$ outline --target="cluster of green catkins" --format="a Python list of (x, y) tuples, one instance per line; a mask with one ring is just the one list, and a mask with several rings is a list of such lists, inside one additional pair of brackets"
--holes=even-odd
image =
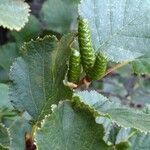
[(79, 80), (81, 72), (81, 66), (82, 66), (84, 71), (86, 74), (86, 79), (90, 81), (100, 79), (105, 73), (107, 65), (107, 60), (105, 56), (104, 56), (99, 52), (95, 54), (94, 50), (92, 46), (91, 36), (87, 20), (80, 18), (79, 17), (78, 30), (78, 39), (80, 51), (73, 49), (72, 50), (69, 62), (68, 79), (69, 82), (72, 82), (76, 84), (80, 81)]

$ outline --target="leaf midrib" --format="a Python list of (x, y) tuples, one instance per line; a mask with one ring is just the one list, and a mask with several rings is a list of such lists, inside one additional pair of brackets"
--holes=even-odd
[[(113, 38), (115, 36), (120, 32), (122, 31), (127, 27), (138, 18), (141, 16), (138, 16), (134, 18), (126, 24), (123, 23), (123, 26), (119, 29), (117, 29), (119, 30), (115, 32), (109, 36), (108, 37), (100, 46), (98, 49), (98, 50), (102, 50), (100, 49), (105, 46), (105, 44), (106, 46), (108, 42), (109, 43)], [(100, 37), (98, 29), (97, 31), (98, 28), (96, 22), (96, 17), (94, 15), (94, 18), (95, 22), (94, 20), (95, 23), (94, 23), (96, 27), (96, 31), (98, 34), (98, 36), (99, 40), (98, 40), (100, 44)], [(125, 9), (126, 11), (127, 4), (127, 0), (125, 2)], [(97, 8), (95, 0), (94, 1), (94, 7)], [(125, 15), (126, 17), (125, 12), (124, 10), (124, 12), (124, 16), (123, 20), (125, 20)], [(140, 0), (139, 4), (138, 8), (139, 7), (142, 1), (141, 2)], [(93, 10), (94, 14), (96, 13), (94, 8)], [(111, 23), (111, 16), (109, 19)]]

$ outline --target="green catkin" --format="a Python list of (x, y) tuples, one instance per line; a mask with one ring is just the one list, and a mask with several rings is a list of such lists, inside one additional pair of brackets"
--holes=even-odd
[(92, 69), (88, 71), (90, 72), (87, 73), (87, 79), (91, 81), (94, 80), (98, 80), (102, 78), (106, 71), (107, 65), (107, 61), (106, 57), (104, 57), (101, 53), (97, 53), (96, 56), (95, 64), (94, 65)]
[(79, 82), (80, 75), (81, 69), (81, 63), (80, 52), (78, 50), (74, 49), (72, 49), (72, 50), (69, 62), (68, 78), (68, 81), (71, 82), (72, 82), (76, 84)]
[(78, 26), (78, 39), (80, 51), (81, 56), (81, 60), (84, 71), (86, 72), (94, 66), (95, 60), (95, 55), (94, 50), (92, 46), (91, 35), (88, 25), (88, 23), (86, 19), (79, 18), (78, 21), (79, 19)]

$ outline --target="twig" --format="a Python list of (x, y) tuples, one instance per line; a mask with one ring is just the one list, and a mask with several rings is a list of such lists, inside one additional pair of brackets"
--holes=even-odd
[(128, 64), (130, 61), (125, 61), (121, 63), (114, 66), (106, 71), (106, 72), (103, 76), (103, 77), (116, 70)]

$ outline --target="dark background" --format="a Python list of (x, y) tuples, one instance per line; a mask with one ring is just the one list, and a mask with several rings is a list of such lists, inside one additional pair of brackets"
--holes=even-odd
[[(28, 2), (29, 6), (30, 4), (31, 13), (37, 17), (38, 19), (38, 15), (42, 5), (44, 1), (45, 0), (26, 0), (24, 1)], [(8, 34), (9, 30), (5, 29), (2, 27), (0, 27), (0, 45), (2, 45), (6, 43), (7, 43), (8, 39), (9, 39)]]

